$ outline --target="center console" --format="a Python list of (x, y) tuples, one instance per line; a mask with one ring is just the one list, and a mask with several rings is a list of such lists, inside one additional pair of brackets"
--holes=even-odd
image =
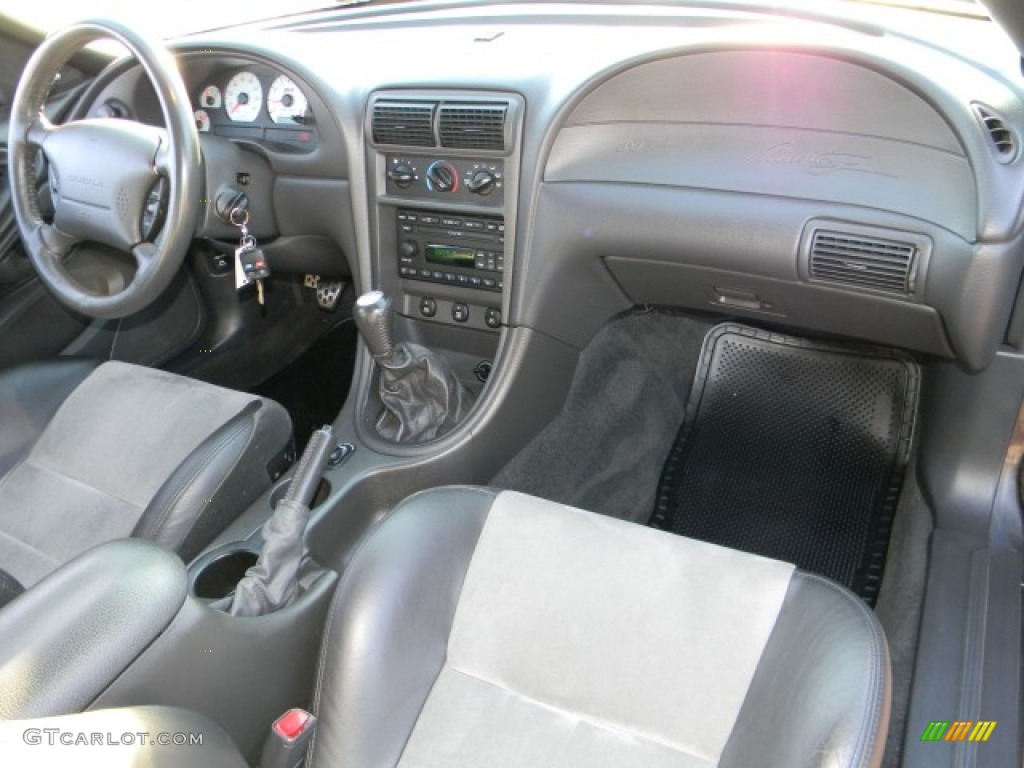
[(480, 343), (439, 331), (476, 330), (491, 335), (494, 348), (507, 306), (503, 301), (513, 266), (515, 221), (523, 102), (518, 95), (498, 92), (386, 90), (371, 95), (367, 119), (368, 161), (374, 170), (372, 191), (375, 217), (375, 287), (394, 297), (396, 311), (403, 317), (432, 327), (423, 331), (457, 353), (480, 349)]

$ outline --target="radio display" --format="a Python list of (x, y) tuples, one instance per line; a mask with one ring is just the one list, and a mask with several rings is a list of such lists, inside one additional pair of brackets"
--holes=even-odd
[(426, 245), (425, 250), (426, 262), (464, 268), (473, 269), (475, 265), (475, 259), (474, 250), (470, 249), (444, 245)]

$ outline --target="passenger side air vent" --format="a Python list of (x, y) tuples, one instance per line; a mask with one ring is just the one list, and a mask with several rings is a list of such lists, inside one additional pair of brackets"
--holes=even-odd
[(919, 248), (918, 244), (865, 235), (826, 230), (818, 230), (814, 232), (810, 248), (809, 271), (812, 280), (821, 281), (906, 295), (913, 294)]
[(974, 104), (974, 110), (989, 136), (990, 142), (997, 159), (1003, 163), (1010, 163), (1017, 155), (1017, 140), (1015, 134), (1008, 126), (1005, 120), (989, 108), (979, 104)]
[(505, 149), (505, 122), (508, 109), (507, 104), (485, 103), (445, 103), (440, 107), (439, 124), (440, 145), (447, 148), (493, 150), (501, 151)]
[(436, 107), (435, 102), (391, 101), (380, 100), (374, 104), (372, 118), (372, 132), (374, 141), (379, 144), (432, 147), (436, 145), (433, 127), (433, 120)]

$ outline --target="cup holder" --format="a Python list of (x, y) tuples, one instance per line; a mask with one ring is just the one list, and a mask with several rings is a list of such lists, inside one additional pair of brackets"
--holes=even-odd
[(205, 554), (190, 567), (190, 591), (195, 597), (205, 600), (217, 600), (233, 594), (239, 581), (243, 578), (248, 568), (256, 564), (259, 553), (241, 543), (232, 543)]
[[(331, 492), (331, 484), (326, 478), (322, 478), (318, 486), (310, 508), (315, 508), (325, 501), (329, 496)], [(282, 482), (272, 491), (270, 498), (270, 504), (272, 509), (276, 509), (277, 505), (284, 497), (290, 486), (291, 478)]]

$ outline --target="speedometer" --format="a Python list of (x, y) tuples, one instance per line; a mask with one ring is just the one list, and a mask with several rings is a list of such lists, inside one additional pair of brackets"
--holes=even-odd
[(267, 111), (273, 122), (291, 124), (303, 122), (303, 117), (308, 107), (308, 100), (298, 87), (295, 82), (286, 76), (282, 75), (274, 80), (268, 92), (267, 101)]
[(251, 72), (243, 71), (233, 76), (226, 86), (224, 93), (224, 105), (229, 118), (236, 122), (253, 122), (258, 116), (262, 106), (263, 93), (261, 84), (257, 76)]

